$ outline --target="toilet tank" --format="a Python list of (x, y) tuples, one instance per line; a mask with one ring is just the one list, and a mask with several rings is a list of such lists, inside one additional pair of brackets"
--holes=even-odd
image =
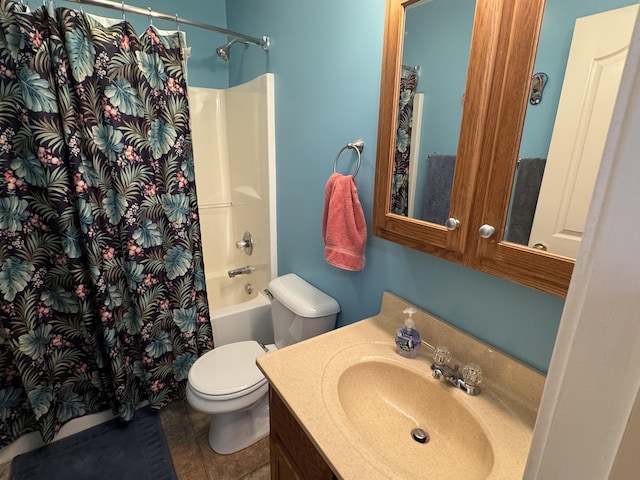
[(340, 310), (337, 300), (311, 285), (295, 274), (288, 274), (274, 279), (269, 283), (268, 288), (273, 297), (271, 304), (272, 319), (275, 343), (278, 349), (332, 330), (335, 326), (337, 314)]

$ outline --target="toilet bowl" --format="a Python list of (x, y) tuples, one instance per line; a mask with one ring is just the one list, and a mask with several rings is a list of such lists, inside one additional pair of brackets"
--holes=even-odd
[(254, 362), (256, 358), (266, 353), (257, 341), (244, 341), (225, 345), (207, 352), (191, 367), (187, 389), (187, 400), (194, 409), (211, 415), (211, 422), (209, 432), (209, 444), (217, 453), (228, 454), (243, 449), (265, 437), (269, 431), (269, 422), (267, 396), (269, 384)]
[[(275, 342), (265, 347), (253, 339), (227, 343), (208, 352), (198, 359), (190, 369), (187, 387), (187, 400), (194, 409), (210, 415), (209, 443), (212, 449), (221, 454), (230, 454), (247, 447), (269, 435), (268, 382), (255, 363), (256, 358), (274, 350), (328, 331), (334, 328), (339, 306), (334, 299), (309, 284), (295, 274), (289, 274), (270, 281), (268, 290), (273, 297), (271, 304), (271, 319)], [(233, 319), (235, 327), (241, 328), (237, 323), (244, 321), (241, 317)]]

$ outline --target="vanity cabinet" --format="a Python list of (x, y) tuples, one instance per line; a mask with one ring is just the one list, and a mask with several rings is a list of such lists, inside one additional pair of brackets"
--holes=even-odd
[(271, 424), (270, 441), (271, 480), (332, 480), (337, 478), (280, 397), (274, 390), (270, 389), (270, 420)]
[[(505, 240), (512, 189), (531, 84), (531, 79), (546, 0), (476, 0), (466, 85), (463, 98), (463, 106), (450, 201), (448, 225), (441, 225), (391, 212), (391, 195), (397, 142), (399, 93), (399, 73), (403, 63), (404, 25), (407, 8), (419, 0), (388, 0), (387, 5), (381, 87), (373, 220), (373, 235), (561, 297), (566, 295), (575, 260)], [(428, 82), (429, 72), (428, 65), (423, 67)]]

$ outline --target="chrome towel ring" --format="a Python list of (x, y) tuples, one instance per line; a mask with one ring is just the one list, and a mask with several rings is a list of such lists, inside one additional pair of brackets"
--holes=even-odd
[(357, 160), (357, 165), (355, 171), (352, 176), (354, 180), (360, 168), (361, 162), (361, 153), (364, 148), (364, 142), (362, 139), (358, 139), (353, 142), (350, 142), (339, 151), (334, 162), (333, 168), (333, 172), (337, 174), (336, 169), (338, 160), (341, 154), (347, 149), (351, 149), (356, 151), (358, 157)]

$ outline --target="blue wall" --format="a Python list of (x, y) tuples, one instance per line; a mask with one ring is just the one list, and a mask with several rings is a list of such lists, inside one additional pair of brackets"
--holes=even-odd
[(474, 3), (467, 0), (434, 0), (408, 9), (405, 24), (405, 35), (403, 53), (403, 64), (422, 67), (417, 92), (425, 94), (420, 154), (421, 158), (433, 152), (455, 155), (457, 150), (469, 55), (475, 8)]
[(548, 0), (542, 26), (535, 65), (534, 72), (544, 72), (548, 75), (549, 79), (543, 93), (543, 101), (535, 106), (528, 105), (520, 152), (520, 157), (541, 157), (546, 158), (551, 138), (565, 72), (566, 64), (572, 39), (575, 19), (581, 17), (621, 7), (637, 4), (637, 0)]
[(403, 51), (403, 64), (422, 67), (416, 92), (424, 94), (420, 146), (418, 154), (419, 161), (416, 176), (409, 181), (415, 181), (415, 209), (412, 216), (416, 218), (422, 218), (425, 192), (427, 180), (427, 157), (434, 153), (456, 155), (462, 117), (463, 97), (466, 87), (467, 71), (474, 18), (475, 3), (468, 0), (432, 0), (427, 3), (417, 4), (407, 10)]
[[(464, 90), (474, 8), (468, 0), (433, 0), (428, 3), (411, 8), (405, 25), (405, 49), (403, 53), (403, 62), (410, 65), (421, 65), (422, 72), (417, 92), (425, 92), (425, 107), (422, 136), (421, 158), (433, 152), (455, 155), (462, 111), (460, 98)], [(543, 93), (543, 100), (540, 104), (528, 107), (520, 152), (521, 157), (546, 157), (551, 138), (576, 18), (638, 3), (634, 0), (547, 0), (534, 71), (548, 74), (548, 81)]]
[[(403, 54), (403, 63), (414, 66), (421, 66), (422, 70), (417, 91), (425, 94), (420, 154), (420, 167), (416, 180), (416, 204), (420, 207), (416, 213), (419, 218), (422, 210), (424, 186), (426, 182), (426, 156), (432, 153), (456, 154), (462, 110), (461, 98), (465, 88), (466, 74), (473, 21), (474, 3), (467, 0), (432, 0), (409, 9), (405, 25), (405, 40)], [(519, 157), (547, 157), (572, 38), (575, 19), (603, 11), (638, 3), (634, 0), (547, 0), (534, 72), (544, 72), (549, 76), (541, 104), (528, 107)]]
[[(182, 3), (154, 0), (154, 9), (207, 22), (258, 37), (268, 34), (273, 46), (267, 54), (255, 45), (246, 50), (235, 44), (228, 65), (220, 61), (213, 50), (226, 40), (222, 35), (184, 27), (193, 50), (188, 66), (191, 85), (218, 87), (237, 84), (266, 72), (275, 73), (279, 273), (295, 272), (336, 298), (342, 307), (338, 325), (344, 325), (378, 313), (383, 290), (391, 291), (543, 371), (547, 369), (563, 305), (562, 300), (477, 271), (370, 236), (367, 243), (367, 263), (363, 272), (346, 272), (325, 264), (320, 228), (324, 190), (336, 154), (346, 143), (360, 137), (366, 142), (362, 166), (357, 178), (360, 197), (369, 227), (371, 222), (381, 62), (385, 6), (384, 0), (328, 0), (321, 2), (298, 2), (291, 0), (234, 0), (227, 3), (202, 0)], [(146, 26), (146, 18), (128, 15), (139, 30)], [(154, 22), (158, 28), (175, 28), (170, 22)], [(98, 9), (103, 16), (117, 16), (116, 12)], [(147, 6), (140, 0), (133, 0), (134, 5)], [(350, 165), (344, 161), (344, 172), (349, 171)], [(426, 340), (430, 332), (422, 332)]]
[[(249, 48), (241, 58), (231, 58), (230, 84), (239, 83), (269, 70), (275, 73), (279, 273), (295, 272), (336, 298), (342, 307), (339, 324), (344, 325), (378, 313), (383, 290), (391, 291), (543, 371), (547, 369), (564, 302), (560, 299), (447, 261), (370, 236), (367, 243), (367, 264), (361, 273), (342, 271), (325, 263), (320, 228), (325, 184), (338, 150), (348, 142), (360, 137), (366, 142), (362, 166), (357, 178), (360, 197), (367, 221), (371, 225), (381, 63), (385, 6), (384, 0), (328, 0), (321, 2), (298, 2), (290, 0), (234, 0), (227, 3), (227, 28), (258, 36), (266, 33), (272, 39), (272, 49), (266, 54), (257, 48)], [(345, 161), (344, 172), (350, 171)], [(430, 332), (422, 332), (426, 340)]]

